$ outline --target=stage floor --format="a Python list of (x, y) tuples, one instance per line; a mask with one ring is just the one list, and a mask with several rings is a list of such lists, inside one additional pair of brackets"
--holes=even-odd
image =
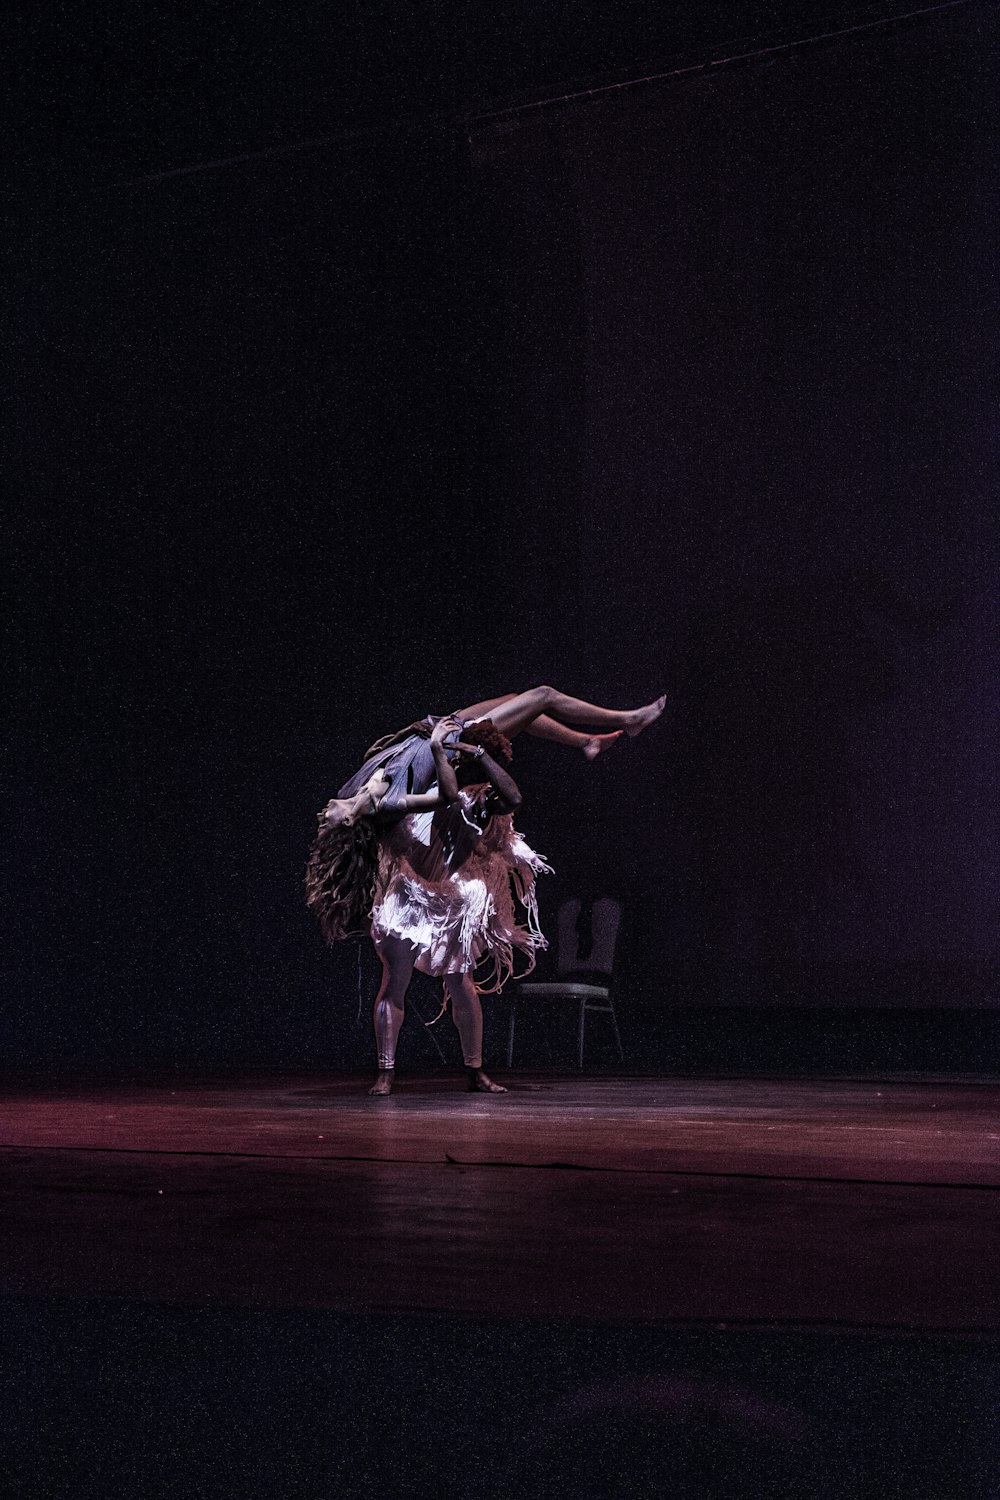
[(421, 1311), (504, 1317), (994, 1332), (1000, 1322), (1000, 1085), (993, 1083), (512, 1076), (506, 1097), (468, 1096), (456, 1076), (403, 1080), (389, 1101), (369, 1101), (366, 1080), (285, 1075), (204, 1081), (8, 1090), (0, 1112), (0, 1151), (6, 1188), (0, 1231), (0, 1273), (8, 1293), (389, 1313)]

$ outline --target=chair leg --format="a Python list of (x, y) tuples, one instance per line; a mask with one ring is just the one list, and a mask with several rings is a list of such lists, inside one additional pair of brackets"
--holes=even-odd
[(427, 1023), (425, 1016), (411, 999), (407, 1003), (409, 1008), (414, 1012), (422, 1024), (427, 1037), (437, 1054), (442, 1065), (447, 1065), (447, 1059), (431, 1027)]
[(515, 1027), (516, 1005), (516, 998), (512, 998), (510, 1004), (508, 1026), (507, 1053), (507, 1067), (510, 1068), (512, 1064)]
[(620, 1062), (624, 1060), (624, 1053), (613, 1003), (609, 999), (609, 1012)]
[(586, 1005), (585, 1001), (581, 1000), (579, 1011), (578, 1034), (578, 1066), (581, 1071), (584, 1065), (584, 1049), (585, 1027)]

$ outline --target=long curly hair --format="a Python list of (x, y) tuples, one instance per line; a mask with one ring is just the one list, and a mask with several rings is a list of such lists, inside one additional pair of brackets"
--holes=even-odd
[(330, 944), (364, 930), (372, 908), (378, 863), (378, 839), (370, 818), (360, 818), (351, 826), (331, 826), (321, 813), (317, 833), (310, 850), (305, 877), (306, 904), (318, 919), (325, 940)]

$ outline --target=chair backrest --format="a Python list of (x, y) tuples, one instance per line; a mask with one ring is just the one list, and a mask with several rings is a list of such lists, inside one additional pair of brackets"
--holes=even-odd
[(574, 898), (560, 904), (557, 915), (557, 968), (560, 976), (585, 971), (608, 975), (613, 971), (615, 951), (622, 915), (622, 904), (612, 897), (603, 897), (594, 901), (589, 909), (591, 942), (581, 941), (586, 924), (581, 922), (581, 915), (588, 916), (580, 899)]

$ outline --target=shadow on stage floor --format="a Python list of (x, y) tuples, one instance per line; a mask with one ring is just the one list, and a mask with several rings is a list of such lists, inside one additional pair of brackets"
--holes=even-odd
[(309, 1497), (380, 1494), (765, 1496), (989, 1496), (1000, 1453), (994, 1402), (1000, 1368), (1000, 1127), (1000, 1085), (987, 1082), (513, 1076), (507, 1097), (466, 1096), (457, 1077), (416, 1078), (385, 1102), (368, 1101), (362, 1079), (282, 1076), (9, 1089), (0, 1114), (5, 1206), (0, 1228), (5, 1327), (3, 1457), (10, 1495)]

